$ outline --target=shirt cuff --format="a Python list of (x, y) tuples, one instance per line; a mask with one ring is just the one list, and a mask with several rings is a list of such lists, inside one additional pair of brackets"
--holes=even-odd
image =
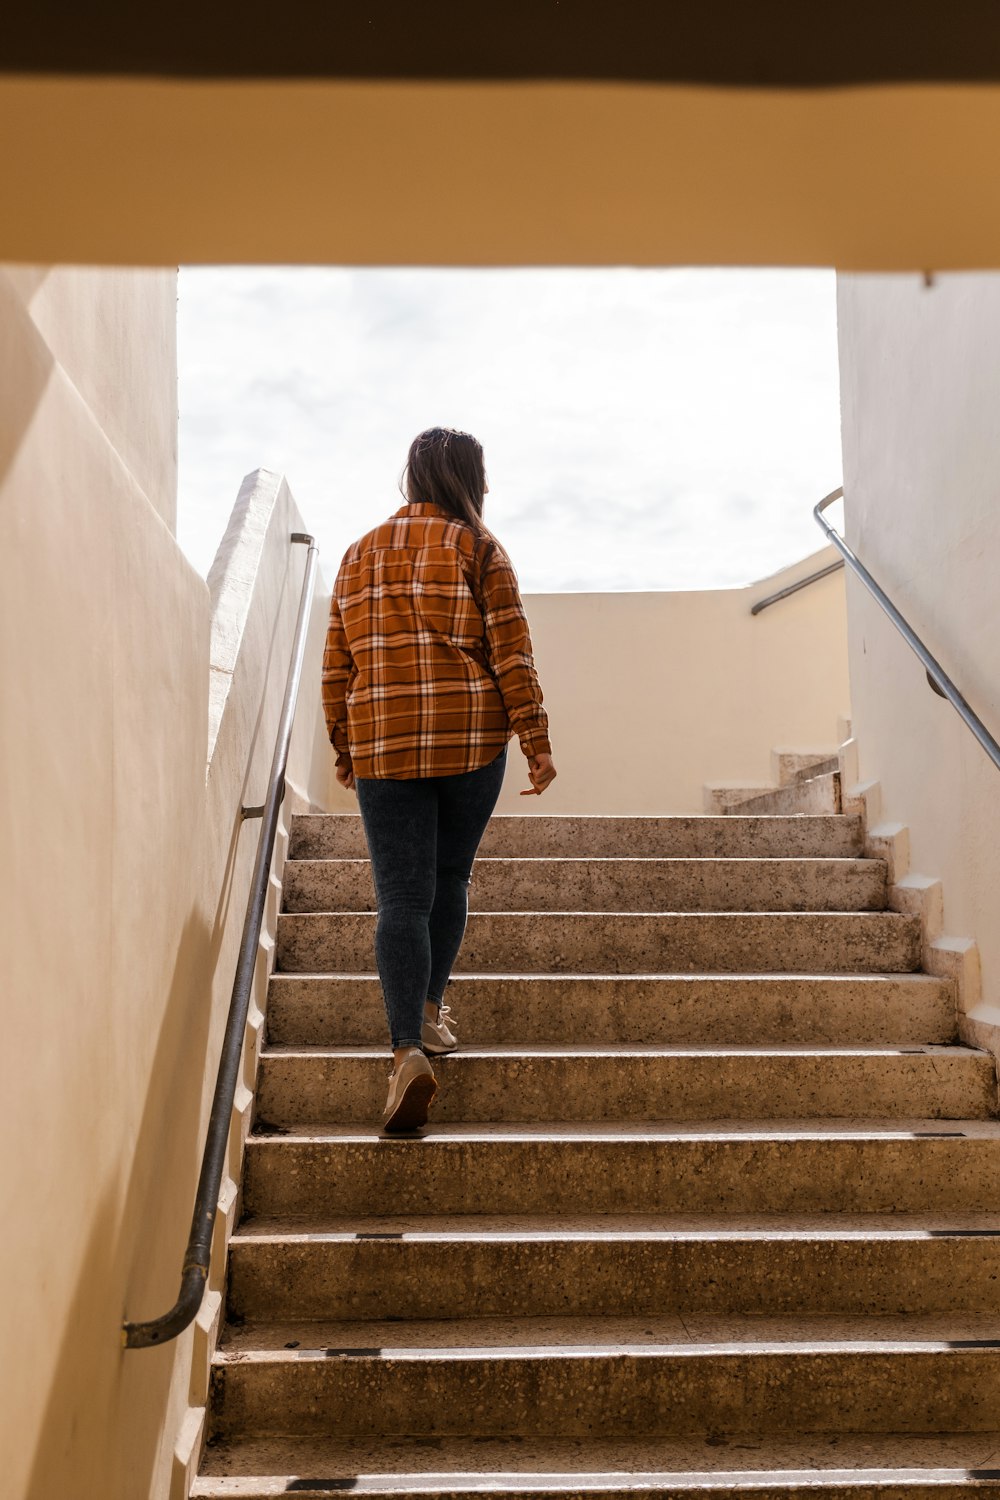
[(525, 757), (529, 759), (537, 755), (544, 754), (551, 755), (551, 744), (546, 735), (526, 735), (520, 738), (520, 745)]

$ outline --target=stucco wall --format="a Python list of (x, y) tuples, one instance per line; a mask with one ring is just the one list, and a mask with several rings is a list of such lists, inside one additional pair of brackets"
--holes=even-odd
[(826, 550), (748, 588), (650, 593), (532, 595), (526, 599), (540, 679), (549, 713), (557, 780), (542, 798), (520, 798), (519, 790), (528, 786), (518, 745), (513, 744), (499, 810), (606, 813), (697, 813), (703, 810), (703, 784), (713, 781), (771, 782), (771, 747), (834, 749), (838, 716), (849, 714), (843, 574), (835, 573), (752, 617), (753, 602), (832, 561)]
[[(526, 594), (524, 602), (547, 711), (558, 778), (541, 798), (519, 796), (529, 784), (518, 742), (511, 741), (499, 813), (676, 814), (703, 812), (703, 784), (715, 781), (756, 784), (772, 782), (771, 748), (836, 751), (838, 718), (849, 716), (844, 574), (838, 571), (752, 617), (753, 603), (835, 560), (839, 554), (830, 546), (746, 588), (675, 592)], [(337, 811), (357, 810), (355, 797), (336, 787), (331, 795)]]
[[(195, 1360), (195, 1333), (162, 1350), (125, 1352), (120, 1343), (121, 1320), (164, 1312), (175, 1297), (257, 825), (238, 830), (241, 797), (261, 801), (305, 551), (287, 546), (288, 529), (300, 525), (287, 490), (276, 494), (257, 565), (246, 574), (254, 593), (210, 767), (207, 756), (212, 611), (209, 590), (180, 553), (164, 515), (172, 515), (175, 474), (171, 426), (176, 390), (171, 340), (163, 334), (171, 277), (110, 272), (97, 283), (74, 272), (0, 269), (0, 523), (3, 539), (0, 596), (0, 798), (0, 901), (5, 1031), (0, 1083), (11, 1138), (0, 1168), (0, 1273), (7, 1291), (0, 1304), (0, 1443), (5, 1497), (44, 1500), (61, 1493), (78, 1500), (160, 1500), (183, 1473), (174, 1448), (197, 1440), (197, 1406), (205, 1387), (204, 1335)], [(309, 800), (316, 734), (307, 712), (297, 734), (292, 779)], [(99, 368), (131, 381), (120, 402)], [(265, 643), (275, 666), (267, 688)]]
[(70, 381), (145, 496), (173, 531), (175, 527), (177, 482), (177, 382), (172, 375), (157, 379), (157, 400), (150, 400), (149, 373), (174, 370), (176, 362), (176, 273), (161, 269), (129, 274), (103, 267), (65, 267), (7, 266), (6, 274), (63, 374)]
[[(843, 276), (838, 279), (846, 531), (849, 542), (995, 735), (1000, 734), (1000, 592), (997, 587), (1000, 547), (1000, 274), (938, 277), (929, 288), (919, 276)], [(848, 580), (849, 646), (854, 723), (861, 779), (880, 781), (883, 818), (909, 826), (911, 870), (943, 881), (945, 934), (976, 939), (981, 950), (983, 1003), (1000, 1008), (1000, 932), (996, 920), (996, 895), (1000, 880), (1000, 776), (949, 704), (930, 691), (918, 661), (861, 585)]]

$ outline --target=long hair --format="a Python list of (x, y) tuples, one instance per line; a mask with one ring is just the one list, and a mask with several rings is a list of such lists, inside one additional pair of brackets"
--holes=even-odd
[(431, 502), (468, 525), (479, 536), (489, 536), (482, 517), (486, 478), (482, 444), (471, 434), (450, 428), (432, 427), (418, 434), (411, 444), (400, 485), (407, 502)]

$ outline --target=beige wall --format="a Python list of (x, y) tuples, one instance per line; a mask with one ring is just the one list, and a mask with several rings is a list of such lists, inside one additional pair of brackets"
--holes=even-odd
[[(838, 718), (849, 716), (844, 575), (837, 572), (752, 617), (751, 604), (836, 559), (830, 546), (747, 588), (671, 592), (528, 594), (524, 599), (559, 777), (541, 798), (519, 796), (528, 783), (519, 746), (512, 740), (499, 813), (669, 814), (701, 813), (705, 782), (772, 783), (771, 748), (836, 750)], [(336, 787), (330, 795), (337, 810), (357, 810), (354, 796)]]
[[(602, 83), (211, 82), (7, 76), (0, 79), (0, 140), (15, 144), (0, 155), (0, 259), (103, 263), (584, 264), (830, 265), (877, 269), (991, 265), (1000, 241), (1000, 208), (993, 143), (1000, 135), (1000, 88), (994, 85), (900, 85), (800, 90), (652, 86)], [(445, 163), (446, 185), (427, 212), (428, 164)]]
[(142, 492), (173, 531), (176, 517), (177, 387), (174, 377), (158, 380), (156, 401), (150, 399), (149, 373), (173, 370), (176, 362), (176, 273), (161, 269), (130, 275), (102, 267), (68, 267), (6, 266), (6, 274), (66, 380), (71, 383)]
[[(174, 1447), (196, 1443), (206, 1341), (190, 1333), (164, 1350), (123, 1352), (121, 1318), (156, 1315), (173, 1302), (190, 1214), (218, 1042), (231, 981), (256, 828), (237, 829), (241, 794), (261, 800), (304, 552), (285, 541), (297, 518), (287, 490), (276, 492), (257, 563), (243, 572), (256, 597), (231, 657), (232, 683), (209, 767), (207, 760), (212, 609), (209, 590), (184, 559), (164, 518), (173, 510), (175, 372), (165, 310), (172, 295), (169, 275), (126, 272), (92, 276), (0, 268), (0, 510), (1, 847), (0, 894), (5, 1034), (0, 1070), (10, 1147), (3, 1153), (0, 1334), (0, 1438), (4, 1496), (16, 1500), (136, 1500), (164, 1496), (183, 1475)], [(308, 799), (316, 733), (307, 715), (299, 733), (293, 779)], [(272, 648), (272, 686), (265, 692), (263, 642)]]
[(747, 588), (649, 593), (530, 595), (526, 600), (540, 680), (545, 694), (558, 779), (542, 798), (521, 798), (518, 792), (528, 786), (518, 745), (511, 744), (500, 812), (699, 813), (705, 781), (771, 782), (770, 748), (835, 749), (838, 716), (849, 714), (843, 574), (837, 572), (752, 617), (749, 608), (758, 599), (832, 560), (826, 550)]
[[(997, 586), (1000, 547), (1000, 274), (941, 277), (928, 289), (920, 277), (841, 276), (838, 286), (847, 536), (852, 546), (994, 734), (1000, 736), (1000, 593)], [(1000, 931), (995, 916), (1000, 873), (1000, 776), (950, 705), (930, 690), (919, 662), (860, 584), (848, 583), (851, 683), (860, 777), (881, 782), (882, 817), (908, 826), (912, 871), (943, 882), (945, 934), (976, 939), (981, 950), (983, 999), (987, 1007), (1000, 1008)]]

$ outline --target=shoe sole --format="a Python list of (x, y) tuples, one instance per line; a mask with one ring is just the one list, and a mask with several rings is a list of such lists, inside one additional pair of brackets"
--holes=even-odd
[(432, 1075), (418, 1074), (405, 1088), (392, 1113), (384, 1122), (384, 1129), (388, 1134), (416, 1129), (425, 1124), (427, 1120), (429, 1107), (437, 1091), (437, 1082)]
[(422, 1049), (426, 1055), (433, 1056), (441, 1056), (450, 1054), (458, 1049), (457, 1041), (453, 1046), (446, 1046), (438, 1044), (422, 1043)]

